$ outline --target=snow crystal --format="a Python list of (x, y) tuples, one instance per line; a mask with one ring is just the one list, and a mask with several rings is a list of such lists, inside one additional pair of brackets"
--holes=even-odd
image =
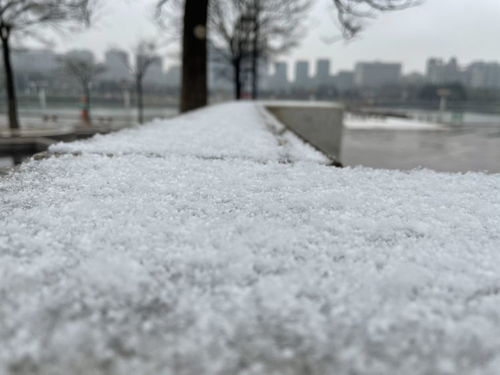
[(74, 144), (59, 144), (54, 151), (80, 152), (27, 163), (0, 181), (0, 374), (117, 374), (165, 375), (234, 374), (318, 374), (498, 374), (500, 354), (500, 175), (437, 173), (425, 170), (406, 172), (354, 168), (336, 169), (311, 160), (282, 163), (283, 148), (251, 104), (231, 104), (199, 111), (177, 119)]

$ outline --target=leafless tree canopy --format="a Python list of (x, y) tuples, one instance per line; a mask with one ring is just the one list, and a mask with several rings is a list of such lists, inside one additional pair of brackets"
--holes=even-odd
[(146, 74), (150, 66), (158, 59), (157, 52), (157, 47), (155, 42), (146, 40), (141, 40), (134, 49), (134, 66), (129, 67), (131, 73), (135, 76), (137, 80), (142, 80)]
[(235, 97), (239, 98), (248, 73), (246, 70), (250, 69), (252, 78), (252, 94), (256, 97), (258, 82), (258, 61), (263, 58), (270, 59), (288, 51), (297, 45), (306, 32), (305, 23), (307, 16), (307, 12), (311, 4), (311, 0), (215, 0), (210, 3), (208, 28), (209, 32), (209, 38), (215, 47), (212, 51), (212, 60), (224, 60), (233, 66), (233, 80), (235, 84)]
[(103, 65), (95, 63), (86, 59), (75, 57), (67, 57), (62, 60), (64, 69), (66, 73), (75, 79), (79, 84), (84, 91), (89, 90), (91, 83), (94, 82), (98, 75), (104, 72), (105, 69)]
[(142, 124), (144, 120), (143, 87), (143, 83), (145, 76), (152, 64), (159, 59), (157, 54), (158, 50), (156, 43), (154, 41), (146, 40), (140, 40), (133, 50), (134, 64), (129, 66), (129, 70), (134, 77), (138, 111), (138, 122)]
[(18, 30), (26, 30), (36, 25), (54, 26), (65, 21), (75, 20), (79, 22), (89, 23), (94, 0), (0, 0), (0, 27), (3, 32), (10, 32)]
[(357, 34), (363, 27), (363, 19), (373, 17), (377, 12), (401, 10), (421, 4), (422, 0), (333, 0), (337, 13), (339, 21), (342, 27), (343, 33), (345, 38), (351, 38)]
[(210, 2), (209, 15), (209, 28), (212, 41), (217, 45), (230, 47), (229, 52), (234, 53), (240, 45), (246, 43), (252, 36), (252, 21), (258, 23), (259, 33), (259, 51), (261, 56), (264, 54), (272, 56), (286, 52), (297, 45), (305, 31), (304, 22), (306, 17), (306, 13), (310, 6), (311, 0), (218, 0)]
[[(306, 31), (305, 22), (312, 0), (211, 0), (209, 3), (208, 36), (212, 43), (226, 51), (225, 58), (230, 59), (242, 51), (242, 47), (248, 45), (253, 37), (251, 18), (257, 17), (260, 37), (259, 42), (259, 53), (268, 57), (272, 57), (288, 51), (299, 43)], [(165, 29), (181, 29), (180, 23), (182, 7), (182, 0), (158, 0), (156, 17)]]

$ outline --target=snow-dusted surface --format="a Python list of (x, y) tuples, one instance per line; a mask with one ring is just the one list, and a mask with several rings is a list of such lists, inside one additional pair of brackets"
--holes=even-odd
[(249, 103), (245, 103), (237, 106), (225, 105), (214, 106), (202, 111), (196, 111), (190, 114), (171, 120), (158, 120), (151, 124), (133, 129), (129, 129), (105, 136), (99, 134), (90, 141), (82, 141), (70, 143), (62, 143), (51, 147), (50, 151), (72, 153), (81, 152), (120, 155), (137, 154), (161, 157), (172, 155), (195, 156), (215, 159), (228, 158), (246, 159), (263, 162), (268, 161), (293, 161), (298, 160), (325, 161), (324, 157), (310, 147), (294, 141), (288, 142), (281, 142), (281, 138), (291, 136), (287, 133), (283, 137), (274, 135), (270, 126), (263, 121), (262, 110)]
[[(216, 107), (168, 122), (71, 145), (59, 145), (56, 149), (82, 152), (26, 163), (16, 172), (0, 180), (0, 374), (117, 374), (124, 375), (277, 374), (312, 375), (349, 374), (482, 374), (497, 375), (500, 362), (500, 175), (468, 174), (442, 174), (429, 171), (402, 172), (356, 168), (336, 169), (312, 161), (282, 162), (283, 142), (273, 143), (252, 105), (229, 105)], [(200, 150), (172, 139), (153, 141), (162, 134), (175, 138), (174, 126), (187, 143), (190, 131), (180, 125), (199, 127), (191, 133)], [(249, 141), (265, 155), (248, 148)], [(225, 111), (234, 114), (230, 121), (223, 116)], [(122, 155), (106, 156), (108, 150)], [(148, 140), (155, 152), (147, 151)]]
[(345, 118), (345, 127), (349, 129), (377, 129), (400, 130), (444, 130), (443, 126), (439, 124), (412, 119), (408, 119), (391, 117), (363, 117), (351, 115), (347, 115)]

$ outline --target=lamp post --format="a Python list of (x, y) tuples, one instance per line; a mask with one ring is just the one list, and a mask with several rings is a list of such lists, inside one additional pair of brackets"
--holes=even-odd
[(437, 93), (440, 99), (439, 112), (439, 116), (438, 120), (439, 122), (443, 122), (443, 116), (445, 112), (447, 109), (447, 101), (449, 96), (450, 98), (451, 94), (451, 89), (442, 88), (437, 90)]

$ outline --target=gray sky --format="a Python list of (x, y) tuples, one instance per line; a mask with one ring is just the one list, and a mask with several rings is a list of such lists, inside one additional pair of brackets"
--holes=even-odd
[[(461, 63), (468, 63), (474, 60), (500, 60), (500, 0), (426, 0), (422, 6), (397, 12), (380, 14), (377, 19), (371, 20), (362, 34), (351, 42), (326, 43), (325, 40), (340, 33), (333, 22), (331, 0), (316, 0), (316, 5), (311, 13), (310, 25), (314, 25), (300, 47), (282, 58), (293, 62), (298, 59), (330, 58), (332, 62), (332, 73), (342, 69), (351, 69), (355, 61), (366, 60), (395, 61), (404, 63), (404, 72), (424, 70), (426, 59), (431, 56), (448, 58), (455, 55)], [(72, 48), (91, 48), (100, 56), (108, 47), (115, 46), (126, 48), (130, 47), (143, 36), (158, 36), (158, 31), (151, 22), (152, 6), (155, 0), (108, 0), (101, 11), (97, 22), (91, 30), (63, 37), (58, 43), (57, 49), (63, 51)], [(174, 63), (171, 58), (167, 63)]]

